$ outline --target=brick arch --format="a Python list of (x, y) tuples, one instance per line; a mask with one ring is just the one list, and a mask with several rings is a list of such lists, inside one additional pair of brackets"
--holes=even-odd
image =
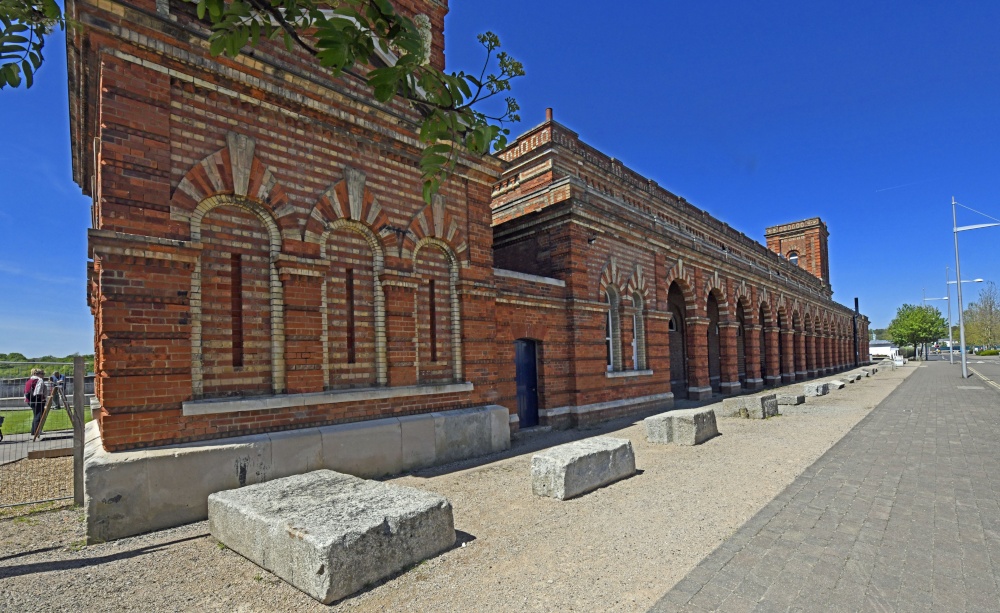
[(742, 303), (745, 310), (750, 309), (753, 303), (752, 298), (751, 288), (747, 285), (745, 280), (741, 280), (739, 284), (735, 285), (732, 292), (736, 303)]
[[(192, 242), (201, 241), (201, 224), (206, 215), (218, 206), (235, 206), (250, 212), (263, 223), (269, 237), (269, 283), (270, 297), (272, 393), (283, 393), (285, 389), (284, 352), (284, 330), (283, 287), (275, 264), (282, 247), (281, 234), (277, 223), (268, 210), (258, 202), (233, 195), (219, 194), (208, 198), (198, 204), (190, 216)], [(190, 296), (192, 364), (192, 393), (194, 398), (203, 397), (203, 365), (200, 358), (202, 352), (202, 259), (199, 254), (195, 269), (192, 273)]]
[(714, 295), (719, 306), (720, 321), (729, 321), (732, 315), (732, 312), (729, 307), (728, 293), (725, 281), (721, 279), (717, 270), (708, 279), (705, 284), (705, 289), (704, 293), (706, 302), (709, 295)]
[[(373, 259), (373, 274), (374, 320), (376, 355), (376, 381), (378, 385), (388, 385), (388, 379), (385, 298), (381, 277), (384, 272), (384, 261), (385, 257), (383, 244), (370, 227), (362, 222), (347, 218), (339, 218), (327, 224), (319, 238), (320, 252), (322, 260), (328, 260), (326, 248), (330, 234), (341, 229), (352, 231), (365, 239), (372, 251)], [(331, 366), (330, 361), (330, 327), (327, 301), (329, 267), (321, 285), (322, 296), (321, 309), (323, 320), (323, 357), (324, 385), (329, 387)]]
[(665, 278), (665, 286), (668, 292), (671, 285), (676, 282), (684, 298), (687, 312), (697, 312), (697, 306), (696, 285), (694, 279), (694, 270), (689, 266), (685, 265), (683, 259), (679, 258), (675, 264), (668, 272)]
[(602, 269), (598, 285), (598, 300), (603, 302), (605, 293), (612, 287), (619, 297), (624, 294), (626, 290), (626, 281), (618, 264), (616, 258), (612, 255)]
[(255, 141), (247, 136), (229, 132), (226, 136), (227, 146), (201, 160), (190, 168), (171, 196), (171, 219), (190, 223), (198, 208), (212, 197), (226, 195), (255, 202), (271, 216), (282, 232), (294, 231), (293, 211), (286, 192), (273, 173), (255, 154)]
[(463, 368), (461, 334), (460, 305), (458, 296), (457, 287), (459, 280), (459, 263), (458, 256), (449, 244), (439, 238), (431, 236), (425, 236), (413, 245), (411, 260), (415, 272), (417, 267), (417, 259), (421, 250), (426, 247), (436, 248), (443, 251), (449, 263), (449, 301), (451, 313), (451, 330), (452, 366), (453, 378), (457, 381), (463, 380)]
[(649, 300), (649, 290), (647, 286), (641, 265), (636, 265), (634, 270), (625, 287), (625, 293), (634, 302), (633, 296), (637, 294), (641, 297), (644, 304), (648, 304)]
[(306, 223), (302, 231), (302, 240), (309, 242), (320, 242), (322, 258), (326, 240), (322, 238), (332, 223), (341, 220), (349, 220), (368, 227), (374, 235), (378, 235), (382, 241), (392, 241), (396, 235), (390, 228), (389, 218), (372, 192), (366, 187), (366, 174), (345, 165), (342, 180), (329, 186), (317, 200), (306, 219)]
[(447, 245), (447, 251), (457, 264), (458, 256), (468, 251), (468, 242), (459, 222), (447, 209), (444, 197), (439, 195), (435, 195), (431, 204), (427, 206), (412, 219), (407, 229), (405, 237), (402, 242), (401, 253), (403, 258), (415, 257), (418, 247), (423, 244), (428, 244), (425, 239), (434, 239), (433, 244)]

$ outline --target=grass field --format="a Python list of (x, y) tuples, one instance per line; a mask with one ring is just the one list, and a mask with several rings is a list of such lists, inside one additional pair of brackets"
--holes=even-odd
[[(31, 424), (33, 415), (30, 409), (22, 410), (0, 410), (0, 415), (5, 419), (0, 429), (4, 435), (19, 434), (25, 434), (30, 432)], [(73, 429), (66, 411), (62, 409), (50, 409), (43, 431), (52, 431)], [(91, 412), (88, 407), (85, 411), (85, 423), (92, 420)]]

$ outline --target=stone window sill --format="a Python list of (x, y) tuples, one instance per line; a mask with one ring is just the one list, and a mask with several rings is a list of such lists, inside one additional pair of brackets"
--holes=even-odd
[(649, 376), (653, 375), (653, 370), (626, 370), (622, 371), (614, 371), (606, 372), (606, 378), (623, 378), (630, 377)]
[(472, 392), (475, 386), (470, 382), (459, 383), (353, 389), (308, 393), (242, 398), (224, 398), (188, 401), (182, 403), (182, 415), (193, 416), (248, 411), (306, 407), (327, 404), (368, 401), (419, 396)]

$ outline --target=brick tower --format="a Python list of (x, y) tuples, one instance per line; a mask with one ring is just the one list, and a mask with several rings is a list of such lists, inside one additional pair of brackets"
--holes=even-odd
[(832, 291), (830, 283), (828, 249), (828, 239), (829, 233), (826, 225), (819, 217), (767, 228), (765, 232), (766, 244), (769, 249), (791, 263), (800, 267), (822, 280), (827, 291)]

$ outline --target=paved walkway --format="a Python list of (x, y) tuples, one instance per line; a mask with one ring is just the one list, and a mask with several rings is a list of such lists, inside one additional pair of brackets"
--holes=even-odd
[(782, 493), (696, 567), (652, 608), (654, 612), (695, 611), (1000, 611), (1000, 392), (977, 377), (962, 381), (958, 369), (944, 362), (930, 362), (904, 381), (894, 392)]

